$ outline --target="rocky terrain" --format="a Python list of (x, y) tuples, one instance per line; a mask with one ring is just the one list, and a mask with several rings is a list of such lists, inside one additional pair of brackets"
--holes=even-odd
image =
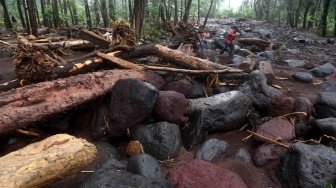
[[(244, 75), (225, 79), (225, 75), (215, 74), (207, 78), (202, 75), (191, 75), (158, 71), (157, 76), (148, 82), (133, 78), (122, 79), (117, 81), (108, 95), (38, 125), (46, 134), (67, 133), (84, 138), (96, 145), (98, 152), (94, 163), (87, 167), (84, 172), (65, 177), (48, 187), (208, 187), (306, 187), (336, 187), (336, 44), (336, 38), (321, 38), (312, 33), (289, 28), (283, 25), (244, 20), (233, 22), (226, 20), (210, 20), (208, 26), (212, 34), (208, 44), (196, 53), (219, 64), (223, 64), (238, 68), (245, 67), (246, 62), (254, 61), (256, 66), (249, 66)], [(262, 49), (257, 45), (243, 45), (231, 56), (225, 53), (220, 55), (214, 47), (216, 42), (231, 25), (237, 25), (241, 32), (240, 37), (258, 37), (264, 40), (271, 41), (271, 45)], [(0, 152), (2, 156), (35, 139), (12, 133), (2, 143)], [(0, 60), (0, 82), (5, 82), (14, 78), (10, 57), (5, 57)], [(264, 64), (269, 64), (272, 69), (263, 69)], [(151, 56), (140, 61), (151, 61)]]

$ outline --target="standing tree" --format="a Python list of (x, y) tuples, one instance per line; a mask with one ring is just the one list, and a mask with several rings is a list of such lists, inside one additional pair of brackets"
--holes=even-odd
[(336, 0), (334, 2), (334, 35), (336, 38)]
[(185, 10), (183, 18), (183, 21), (187, 22), (189, 17), (190, 10), (192, 2), (192, 0), (186, 0), (187, 2), (186, 3)]
[(143, 24), (144, 15), (145, 11), (146, 1), (144, 0), (134, 0), (133, 14), (132, 19), (132, 25), (135, 30), (135, 32), (137, 40), (139, 40), (141, 35)]
[(102, 0), (98, 1), (100, 2), (100, 7), (103, 20), (103, 25), (104, 27), (108, 27), (109, 23), (109, 19), (108, 14), (107, 4), (106, 0)]
[(94, 5), (95, 19), (95, 25), (98, 26), (100, 22), (100, 17), (99, 8), (98, 1), (94, 1)]
[(115, 4), (115, 0), (109, 0), (109, 16), (111, 20), (116, 21), (116, 11)]
[(331, 1), (332, 0), (324, 0), (323, 6), (323, 10), (321, 20), (321, 25), (320, 25), (322, 33), (322, 36), (325, 37), (327, 33), (327, 23), (328, 25), (327, 21), (328, 13)]
[(27, 5), (29, 18), (29, 22), (31, 34), (32, 34), (37, 37), (38, 35), (38, 26), (36, 13), (36, 9), (35, 9), (36, 7), (35, 0), (27, 0)]
[(303, 29), (306, 29), (307, 23), (307, 18), (309, 10), (313, 3), (312, 4), (312, 0), (306, 0), (308, 1), (304, 4), (304, 8), (303, 23)]
[(178, 20), (178, 4), (177, 0), (174, 0), (175, 11), (174, 12), (174, 23), (177, 24)]
[(89, 7), (88, 2), (88, 0), (84, 0), (85, 11), (86, 15), (87, 26), (90, 28), (92, 28), (91, 16)]
[(67, 0), (63, 0), (63, 4), (64, 16), (64, 20), (66, 27), (69, 27), (68, 18), (68, 11)]
[(3, 8), (4, 16), (4, 21), (6, 28), (12, 28), (12, 25), (9, 14), (6, 2), (6, 0), (0, 0), (0, 2)]
[(52, 9), (53, 19), (54, 27), (57, 28), (59, 27), (60, 21), (58, 9), (58, 0), (52, 0)]
[(205, 19), (203, 25), (204, 29), (206, 26), (206, 22), (207, 24), (208, 17), (211, 11), (213, 4), (214, 0), (211, 0), (210, 7), (209, 8)]
[(21, 24), (23, 28), (26, 28), (26, 24), (24, 18), (22, 10), (22, 4), (21, 0), (17, 0), (17, 6), (20, 18)]

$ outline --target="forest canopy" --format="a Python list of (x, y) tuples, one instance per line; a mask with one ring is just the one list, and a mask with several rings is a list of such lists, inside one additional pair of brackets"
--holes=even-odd
[(200, 22), (200, 20), (205, 27), (207, 18), (238, 18), (264, 20), (270, 22), (277, 22), (283, 24), (287, 24), (292, 27), (315, 31), (323, 36), (330, 35), (336, 36), (336, 0), (242, 0), (238, 1), (224, 0), (135, 0), (71, 0), (0, 0), (1, 4), (0, 9), (0, 28), (12, 28), (15, 30), (26, 29), (27, 32), (37, 35), (37, 28), (45, 27), (52, 28), (87, 27), (87, 28), (98, 27), (109, 27), (112, 22), (121, 19), (129, 21), (132, 25), (139, 37), (149, 35), (153, 36), (158, 35), (162, 25), (166, 25), (169, 22), (177, 22), (181, 20), (187, 21)]

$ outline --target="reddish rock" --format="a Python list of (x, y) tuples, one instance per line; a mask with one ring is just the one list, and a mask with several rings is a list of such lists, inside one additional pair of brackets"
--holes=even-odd
[[(268, 121), (260, 126), (259, 127), (256, 133), (271, 139), (276, 139), (280, 138), (285, 141), (291, 140), (295, 138), (295, 134), (294, 127), (289, 121), (282, 119), (274, 119), (269, 121)], [(261, 138), (257, 138), (255, 139), (262, 140)]]
[(174, 91), (160, 91), (155, 105), (154, 112), (161, 120), (167, 121), (173, 123), (179, 124), (185, 120), (184, 115), (187, 112), (188, 108), (188, 102), (184, 95), (181, 94)]
[(150, 72), (147, 76), (149, 77), (148, 79), (148, 83), (152, 84), (153, 85), (159, 90), (160, 90), (164, 87), (165, 83), (165, 80), (159, 75), (155, 73)]
[(229, 170), (224, 169), (217, 166), (208, 162), (200, 160), (192, 160), (192, 161), (182, 164), (171, 169), (166, 178), (171, 182), (172, 187), (179, 188), (183, 188), (187, 187), (194, 188), (202, 188), (206, 187), (217, 188), (243, 188), (248, 187), (241, 178), (241, 177)]
[(294, 99), (291, 97), (287, 97), (281, 94), (280, 95), (276, 95), (272, 97), (270, 102), (268, 114), (273, 117), (276, 117), (291, 113), (293, 111), (294, 103)]
[(183, 80), (176, 81), (169, 84), (163, 89), (166, 91), (175, 91), (179, 93), (181, 93), (186, 97), (188, 97), (191, 92), (192, 84), (188, 79), (181, 79)]
[(253, 160), (255, 165), (259, 166), (263, 166), (271, 162), (278, 160), (283, 156), (287, 149), (281, 146), (271, 144), (269, 145), (265, 145), (258, 148), (256, 150), (253, 156)]
[[(313, 105), (309, 99), (305, 97), (297, 97), (295, 100), (294, 106), (294, 110), (292, 111), (297, 112), (306, 112), (309, 116), (312, 113), (313, 109)], [(304, 118), (306, 116), (300, 115), (297, 116), (300, 117)]]
[(325, 76), (325, 80), (330, 82), (334, 84), (336, 84), (336, 72), (335, 72), (330, 75), (326, 77)]

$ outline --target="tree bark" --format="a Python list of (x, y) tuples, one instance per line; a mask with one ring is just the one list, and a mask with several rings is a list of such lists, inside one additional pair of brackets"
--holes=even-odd
[(100, 22), (100, 18), (99, 9), (98, 1), (94, 1), (94, 5), (95, 19), (95, 25), (98, 26)]
[(8, 28), (12, 28), (12, 24), (10, 18), (10, 17), (7, 6), (6, 1), (7, 0), (0, 0), (0, 2), (3, 8), (4, 15), (4, 19), (5, 27)]
[(304, 8), (303, 24), (303, 29), (306, 29), (307, 27), (307, 18), (309, 10), (312, 4), (311, 1), (308, 1), (308, 2)]
[(113, 0), (109, 0), (109, 16), (111, 20), (116, 21), (116, 10), (115, 5)]
[(102, 58), (107, 60), (117, 65), (122, 68), (135, 70), (142, 71), (144, 70), (144, 68), (138, 65), (124, 60), (116, 57), (112, 54), (114, 53), (107, 54), (98, 52), (97, 55)]
[(57, 28), (59, 27), (60, 21), (58, 9), (58, 0), (52, 0), (52, 9), (53, 19), (54, 27)]
[(73, 2), (71, 3), (73, 14), (74, 20), (74, 24), (77, 25), (79, 24), (79, 18), (77, 8), (76, 1), (74, 0), (70, 0)]
[(118, 79), (135, 78), (149, 82), (151, 81), (150, 73), (146, 73), (132, 70), (111, 70), (109, 71), (95, 72), (52, 81), (44, 82), (15, 89), (0, 94), (0, 134), (8, 133), (16, 129), (25, 127), (36, 123), (54, 116), (58, 114), (63, 113), (80, 105), (100, 97), (110, 91)]
[(294, 26), (294, 17), (293, 8), (294, 4), (293, 0), (287, 0), (287, 21), (289, 25), (293, 28), (294, 28), (295, 24)]
[(133, 27), (135, 30), (135, 32), (137, 40), (139, 40), (141, 38), (141, 34), (143, 26), (144, 17), (146, 1), (142, 0), (135, 0), (134, 3), (133, 11), (132, 22)]
[(106, 0), (100, 0), (100, 7), (103, 20), (103, 25), (104, 27), (108, 27), (109, 23), (108, 13), (107, 8)]
[(27, 33), (30, 34), (31, 33), (29, 20), (28, 7), (28, 2), (27, 1), (29, 0), (23, 0), (24, 11), (26, 20), (27, 28)]
[(78, 139), (72, 136), (64, 134), (59, 134), (50, 137), (38, 142), (29, 145), (21, 149), (6, 155), (0, 158), (0, 164), (2, 168), (0, 175), (0, 187), (14, 188), (33, 187), (42, 187), (47, 186), (54, 181), (77, 172), (87, 167), (95, 159), (97, 152), (96, 147), (92, 144), (83, 139)]
[(301, 13), (302, 4), (302, 0), (299, 0), (299, 1), (295, 14), (295, 25), (296, 29), (298, 26), (299, 20)]
[(28, 4), (29, 20), (32, 34), (36, 37), (38, 37), (38, 26), (36, 12), (35, 8), (36, 6), (35, 0), (28, 0)]
[(88, 28), (92, 28), (92, 24), (90, 11), (88, 3), (88, 0), (84, 0), (85, 11), (86, 15), (86, 19)]
[(336, 38), (336, 1), (334, 1), (334, 35)]
[(325, 0), (323, 6), (323, 10), (321, 20), (321, 26), (322, 36), (325, 37), (327, 33), (327, 27), (328, 23), (327, 20), (329, 9), (331, 2), (331, 0)]
[(22, 4), (21, 0), (17, 0), (17, 5), (20, 18), (21, 24), (23, 28), (26, 28), (26, 24), (24, 18), (22, 10), (22, 7), (21, 2)]
[(178, 22), (178, 16), (179, 18), (178, 13), (178, 5), (177, 0), (174, 0), (175, 11), (174, 12), (174, 24), (176, 25)]
[(183, 18), (183, 21), (187, 22), (189, 17), (190, 7), (191, 9), (192, 0), (188, 0), (186, 6), (185, 5), (185, 10)]
[(64, 21), (67, 28), (69, 27), (68, 18), (68, 7), (67, 0), (63, 0), (63, 4), (64, 16)]
[(108, 49), (110, 44), (110, 42), (106, 39), (105, 38), (94, 33), (90, 31), (82, 29), (79, 34), (82, 39), (87, 40), (94, 44), (98, 45), (100, 48), (104, 49)]
[(206, 26), (206, 22), (207, 24), (208, 17), (211, 11), (213, 4), (214, 0), (211, 0), (210, 7), (209, 8), (205, 19), (203, 25), (204, 29)]

